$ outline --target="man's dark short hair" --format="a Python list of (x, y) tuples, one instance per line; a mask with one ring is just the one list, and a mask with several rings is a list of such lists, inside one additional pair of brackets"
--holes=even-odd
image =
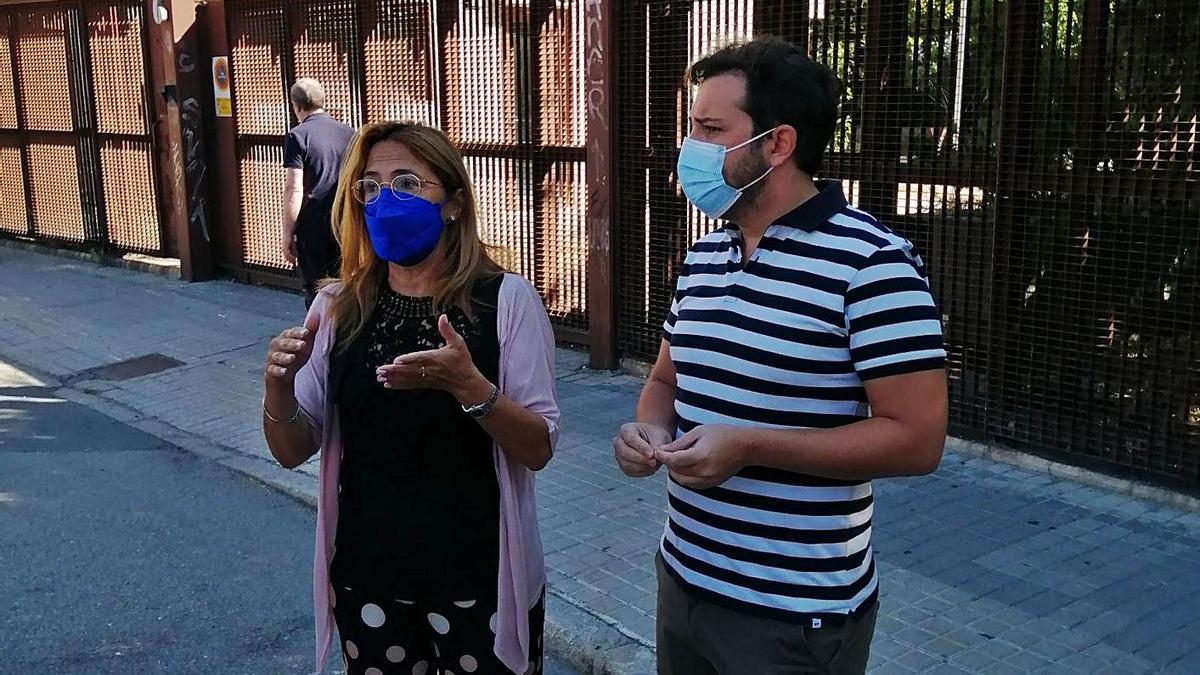
[(831, 141), (837, 122), (837, 109), (842, 87), (839, 81), (828, 68), (809, 59), (801, 48), (776, 37), (760, 37), (748, 42), (730, 45), (702, 58), (690, 67), (687, 78), (691, 84), (696, 85), (711, 77), (734, 73), (743, 75), (746, 82), (746, 95), (740, 106), (752, 118), (756, 135), (781, 124), (788, 124), (797, 130), (797, 142), (794, 158), (799, 168), (811, 176), (819, 170), (825, 150)]

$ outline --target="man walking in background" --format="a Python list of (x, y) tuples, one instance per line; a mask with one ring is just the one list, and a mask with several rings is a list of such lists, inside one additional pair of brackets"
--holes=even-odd
[(693, 245), (682, 270), (659, 355), (638, 402), (637, 422), (623, 426), (613, 445), (617, 463), (628, 476), (649, 476), (664, 464), (668, 470), (668, 519), (658, 556), (657, 655), (660, 675), (739, 675), (743, 673), (864, 673), (877, 613), (878, 580), (871, 542), (872, 478), (929, 473), (939, 464), (946, 432), (947, 396), (940, 322), (920, 259), (909, 242), (846, 201), (839, 181), (813, 181), (837, 123), (838, 83), (831, 73), (791, 44), (770, 38), (722, 49), (693, 65), (689, 79), (696, 89), (689, 133), (679, 154), (677, 176), (683, 193), (700, 212), (729, 223)]
[(343, 155), (354, 133), (352, 128), (334, 119), (324, 110), (325, 92), (321, 84), (313, 78), (300, 78), (290, 89), (291, 104), (299, 123), (287, 135), (284, 148), (284, 166), (286, 171), (283, 202), (282, 238), (283, 254), (288, 263), (297, 265), (306, 298), (306, 307), (310, 306), (315, 297), (317, 284), (322, 278), (337, 276), (340, 257), (340, 252), (331, 227), (331, 212)]

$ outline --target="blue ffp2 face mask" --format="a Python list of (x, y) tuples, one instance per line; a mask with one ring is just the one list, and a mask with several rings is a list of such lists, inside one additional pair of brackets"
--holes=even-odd
[(706, 215), (714, 219), (722, 217), (736, 202), (746, 190), (766, 177), (775, 167), (769, 167), (765, 173), (741, 188), (734, 188), (725, 181), (723, 170), (726, 155), (772, 133), (774, 128), (735, 146), (728, 148), (688, 137), (684, 138), (677, 164), (677, 174), (680, 186), (688, 200)]
[(401, 199), (388, 187), (383, 187), (377, 199), (364, 207), (364, 215), (371, 244), (377, 255), (384, 260), (407, 267), (418, 265), (429, 257), (436, 248), (444, 228), (441, 213), (441, 204), (436, 204), (417, 196)]

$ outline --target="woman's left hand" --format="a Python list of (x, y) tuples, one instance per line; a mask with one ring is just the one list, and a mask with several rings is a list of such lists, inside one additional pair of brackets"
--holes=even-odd
[(446, 343), (441, 349), (410, 353), (397, 357), (392, 364), (377, 368), (377, 380), (389, 389), (413, 389), (432, 388), (449, 392), (462, 402), (471, 397), (474, 392), (490, 389), (489, 384), (474, 364), (464, 339), (455, 331), (446, 315), (442, 315), (438, 322), (438, 329)]

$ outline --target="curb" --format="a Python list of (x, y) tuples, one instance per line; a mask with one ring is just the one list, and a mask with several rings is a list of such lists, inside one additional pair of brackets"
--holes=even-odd
[[(613, 621), (582, 608), (572, 599), (548, 586), (546, 596), (546, 615), (545, 630), (546, 650), (590, 675), (648, 675), (656, 672), (655, 655), (652, 647), (626, 633)], [(295, 470), (288, 470), (264, 459), (253, 457), (172, 426), (158, 419), (147, 417), (133, 409), (104, 397), (103, 391), (93, 393), (74, 387), (60, 387), (56, 381), (45, 378), (49, 387), (62, 398), (87, 407), (181, 449), (211, 461), (315, 509), (317, 504), (317, 477), (304, 469), (316, 463), (311, 461)]]
[(129, 253), (119, 257), (98, 252), (60, 248), (24, 238), (12, 239), (0, 237), (0, 248), (35, 253), (43, 255), (94, 264), (136, 272), (151, 274), (177, 280), (181, 279), (180, 263), (178, 259), (156, 257), (142, 254)]
[(655, 653), (652, 648), (626, 634), (613, 624), (580, 607), (566, 595), (558, 593), (552, 588), (547, 589), (545, 635), (547, 650), (565, 659), (585, 673), (596, 675), (648, 675), (656, 672)]
[(1080, 467), (1057, 462), (1034, 455), (948, 436), (946, 450), (965, 456), (981, 458), (1089, 486), (1154, 502), (1184, 511), (1200, 512), (1200, 498), (1129, 479), (1116, 477)]

